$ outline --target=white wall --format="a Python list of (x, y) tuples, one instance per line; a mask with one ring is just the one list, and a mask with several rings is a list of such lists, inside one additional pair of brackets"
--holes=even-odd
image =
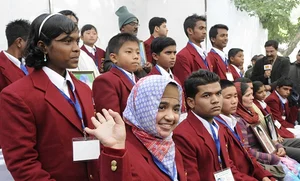
[[(52, 4), (51, 8), (53, 13), (65, 9), (69, 9), (75, 12), (79, 18), (79, 28), (88, 23), (95, 25), (98, 30), (99, 35), (99, 39), (96, 44), (102, 48), (106, 48), (108, 42), (110, 38), (119, 32), (118, 19), (114, 12), (122, 5), (126, 5), (129, 11), (137, 16), (140, 22), (138, 37), (142, 40), (146, 40), (149, 36), (148, 23), (151, 18), (155, 16), (165, 17), (168, 21), (167, 24), (169, 31), (168, 35), (176, 40), (178, 51), (185, 46), (187, 42), (187, 38), (184, 33), (183, 26), (184, 19), (188, 16), (194, 13), (201, 15), (205, 14), (205, 0), (84, 0), (50, 0)], [(208, 10), (207, 15), (208, 19), (207, 24), (208, 30), (213, 24), (222, 23), (229, 26), (229, 41), (226, 50), (227, 52), (230, 48), (237, 47), (244, 49), (245, 53), (245, 64), (249, 64), (251, 57), (255, 54), (264, 53), (263, 46), (267, 38), (267, 31), (263, 30), (257, 18), (248, 16), (245, 12), (238, 12), (230, 0), (207, 0), (207, 4)], [(6, 49), (5, 25), (10, 21), (18, 18), (22, 18), (32, 20), (41, 13), (49, 12), (49, 0), (27, 0), (23, 1), (15, 0), (2, 0), (0, 3), (1, 10), (0, 29), (0, 49)], [(204, 42), (203, 47), (208, 46), (209, 50), (211, 46), (208, 40), (206, 46)]]

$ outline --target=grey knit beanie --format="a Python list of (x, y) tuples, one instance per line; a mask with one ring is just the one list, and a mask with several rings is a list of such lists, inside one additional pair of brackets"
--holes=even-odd
[(126, 6), (123, 6), (119, 8), (115, 13), (119, 18), (119, 29), (121, 29), (123, 25), (125, 25), (134, 21), (137, 21), (138, 23), (138, 20), (136, 16), (132, 14), (128, 11)]

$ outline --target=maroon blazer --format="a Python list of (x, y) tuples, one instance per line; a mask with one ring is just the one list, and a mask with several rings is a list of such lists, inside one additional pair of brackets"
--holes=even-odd
[[(77, 162), (73, 162), (73, 157), (72, 138), (83, 137), (83, 132), (80, 120), (74, 108), (63, 96), (50, 80), (43, 70), (35, 70), (34, 72), (5, 88), (0, 95), (0, 137), (3, 153), (8, 169), (15, 180), (34, 180), (47, 181), (62, 180), (87, 181), (92, 179), (99, 179), (97, 161)], [(76, 94), (82, 106), (83, 118), (86, 126), (93, 128), (93, 124), (90, 120), (94, 113), (93, 108), (91, 91), (89, 87), (75, 78), (72, 74), (71, 75), (76, 90)]]
[[(111, 181), (115, 180), (134, 181), (170, 181), (171, 179), (165, 173), (160, 170), (153, 160), (151, 153), (145, 147), (132, 132), (131, 127), (126, 124), (126, 150), (117, 150), (109, 148), (104, 148), (100, 155), (100, 180), (106, 181), (111, 180)], [(176, 149), (175, 155), (175, 159), (178, 176), (178, 180), (183, 181), (187, 181), (185, 171), (183, 165), (182, 157), (179, 151)], [(112, 159), (116, 161), (117, 171), (111, 171), (111, 165)]]
[[(0, 92), (7, 86), (16, 81), (20, 79), (25, 76), (25, 75), (22, 70), (13, 63), (8, 58), (4, 53), (3, 50), (0, 54)], [(27, 67), (29, 73), (30, 73), (34, 70), (31, 68), (29, 68)]]
[[(218, 155), (215, 142), (214, 141), (209, 133), (198, 118), (190, 111), (189, 111), (186, 119), (175, 128), (173, 138), (175, 142), (177, 147), (181, 153), (183, 157), (184, 166), (187, 171), (187, 179), (191, 181), (206, 180), (214, 180), (214, 176), (213, 173), (221, 170), (220, 165), (218, 161)], [(219, 126), (219, 137), (221, 148), (221, 155), (223, 163), (223, 168), (230, 168), (236, 181), (242, 181), (247, 175), (238, 171), (229, 158), (227, 144), (224, 135), (224, 131), (223, 127)]]
[(223, 60), (216, 52), (212, 51), (211, 50), (208, 54), (207, 58), (210, 62), (211, 63), (213, 68), (213, 72), (217, 74), (220, 78), (221, 79), (227, 79), (226, 75), (227, 69), (225, 64)]
[(241, 77), (240, 73), (236, 71), (236, 69), (230, 64), (229, 63), (229, 68), (231, 73), (232, 73), (234, 81), (239, 78)]
[(194, 47), (189, 43), (187, 43), (186, 47), (183, 48), (176, 56), (176, 62), (173, 68), (173, 72), (180, 81), (182, 86), (183, 84), (184, 86), (184, 82), (191, 73), (200, 69), (204, 69), (212, 70), (212, 66), (210, 62), (207, 58), (207, 60), (209, 67), (209, 69), (206, 66), (203, 59), (202, 58)]
[(96, 78), (93, 83), (93, 95), (95, 104), (95, 108), (97, 112), (103, 112), (101, 111), (103, 108), (107, 109), (111, 109), (117, 112), (118, 112), (121, 116), (127, 104), (127, 99), (130, 93), (132, 88), (134, 85), (133, 83), (122, 71), (115, 67), (112, 67), (109, 71)]
[[(279, 129), (275, 126), (276, 129), (278, 134), (282, 137), (285, 138), (295, 138), (294, 134), (292, 133), (284, 127), (283, 126), (279, 127), (281, 128)], [(259, 108), (264, 115), (265, 116), (269, 114), (271, 114), (274, 121), (274, 118), (272, 114), (271, 108), (267, 105), (266, 110), (264, 109), (263, 108), (260, 104), (255, 98), (253, 101), (255, 105)]]
[[(185, 94), (183, 91), (182, 98), (182, 102), (181, 113), (183, 113), (187, 112), (187, 110), (185, 100)], [(149, 73), (148, 76), (151, 75), (161, 75), (161, 73), (157, 68), (155, 65)], [(180, 80), (174, 75), (172, 76), (174, 76), (174, 80), (182, 87)]]
[(103, 61), (105, 57), (105, 51), (100, 48), (99, 48), (95, 46), (96, 48), (95, 56), (88, 51), (84, 45), (82, 45), (81, 48), (81, 50), (85, 51), (94, 61), (96, 65), (98, 68), (99, 72), (101, 72), (102, 74), (103, 70)]
[(281, 102), (275, 91), (273, 91), (265, 100), (265, 101), (271, 109), (271, 110), (274, 120), (278, 120), (283, 127), (288, 128), (294, 128), (295, 122), (297, 118), (298, 111), (296, 107), (289, 108), (289, 106), (288, 102), (286, 103), (285, 103), (284, 107), (286, 115), (286, 119), (285, 120), (283, 119), (282, 118), (283, 111)]
[(155, 64), (155, 62), (153, 62), (151, 50), (151, 44), (154, 39), (154, 36), (151, 35), (146, 41), (144, 41), (145, 52), (146, 54), (147, 61), (153, 64)]
[[(236, 135), (237, 134), (240, 138), (240, 142), (227, 126), (217, 120), (219, 124), (218, 123), (219, 126), (224, 128), (225, 132), (224, 133), (225, 139), (227, 144), (226, 145), (228, 149), (228, 153), (230, 158), (233, 162), (237, 169), (242, 173), (246, 174), (248, 176), (244, 176), (244, 180), (250, 181), (253, 180), (261, 180), (265, 177), (272, 177), (272, 174), (264, 169), (256, 160), (256, 159), (249, 154), (246, 149), (242, 146), (241, 142), (244, 142), (243, 137), (239, 126), (237, 124), (235, 128)], [(219, 115), (218, 118), (225, 122), (226, 125), (226, 122)]]

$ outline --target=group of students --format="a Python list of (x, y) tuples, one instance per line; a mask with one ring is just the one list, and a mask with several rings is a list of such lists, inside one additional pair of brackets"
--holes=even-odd
[[(265, 94), (262, 86), (255, 82), (253, 87), (245, 82), (232, 83), (226, 74), (222, 77), (213, 72), (214, 65), (209, 68), (212, 61), (206, 61), (207, 70), (200, 68), (193, 72), (184, 68), (178, 69), (176, 55), (176, 43), (171, 37), (156, 37), (151, 43), (151, 51), (155, 65), (147, 76), (138, 80), (134, 73), (140, 66), (140, 56), (139, 41), (136, 36), (128, 33), (120, 33), (111, 38), (108, 44), (109, 59), (114, 63), (109, 71), (97, 77), (94, 82), (92, 92), (89, 87), (74, 77), (68, 70), (78, 67), (81, 50), (78, 44), (80, 38), (77, 24), (68, 17), (61, 14), (41, 14), (30, 24), (28, 38), (18, 37), (11, 44), (21, 49), (26, 41), (25, 56), (27, 75), (22, 68), (15, 67), (23, 76), (2, 90), (0, 96), (0, 142), (7, 167), (15, 180), (156, 180), (221, 180), (225, 178), (229, 180), (276, 180), (274, 178), (299, 179), (299, 163), (291, 158), (299, 159), (298, 155), (288, 154), (299, 151), (297, 138), (283, 139), (279, 135), (275, 153), (267, 153), (260, 144), (254, 134), (250, 126), (265, 122), (258, 116), (273, 113), (273, 117), (281, 123), (281, 129), (285, 128), (285, 120), (276, 119), (276, 108), (267, 109), (262, 97), (257, 96), (258, 107), (262, 109), (255, 110), (253, 95)], [(215, 37), (212, 42), (223, 47), (226, 42), (226, 32), (217, 35), (225, 38), (224, 42)], [(278, 82), (274, 94), (281, 93), (281, 88), (286, 89), (289, 84)], [(270, 165), (283, 170), (284, 174), (272, 173), (266, 170)], [(193, 29), (186, 27), (186, 34), (190, 37), (195, 37), (195, 24)], [(201, 19), (196, 26), (203, 32), (207, 26)], [(180, 114), (187, 111), (187, 118), (180, 122)], [(180, 63), (196, 63), (182, 60), (187, 57), (182, 54)], [(189, 42), (187, 47), (194, 47), (193, 42)], [(5, 69), (2, 74), (13, 71)], [(241, 51), (232, 51), (235, 56)], [(284, 111), (283, 117), (291, 112)], [(170, 70), (174, 66), (174, 74)], [(179, 72), (185, 73), (177, 77)]]

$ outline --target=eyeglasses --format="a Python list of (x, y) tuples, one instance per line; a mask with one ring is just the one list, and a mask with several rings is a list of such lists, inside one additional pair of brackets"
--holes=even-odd
[(137, 27), (140, 26), (138, 23), (133, 21), (134, 22), (132, 22), (125, 25), (137, 26)]

